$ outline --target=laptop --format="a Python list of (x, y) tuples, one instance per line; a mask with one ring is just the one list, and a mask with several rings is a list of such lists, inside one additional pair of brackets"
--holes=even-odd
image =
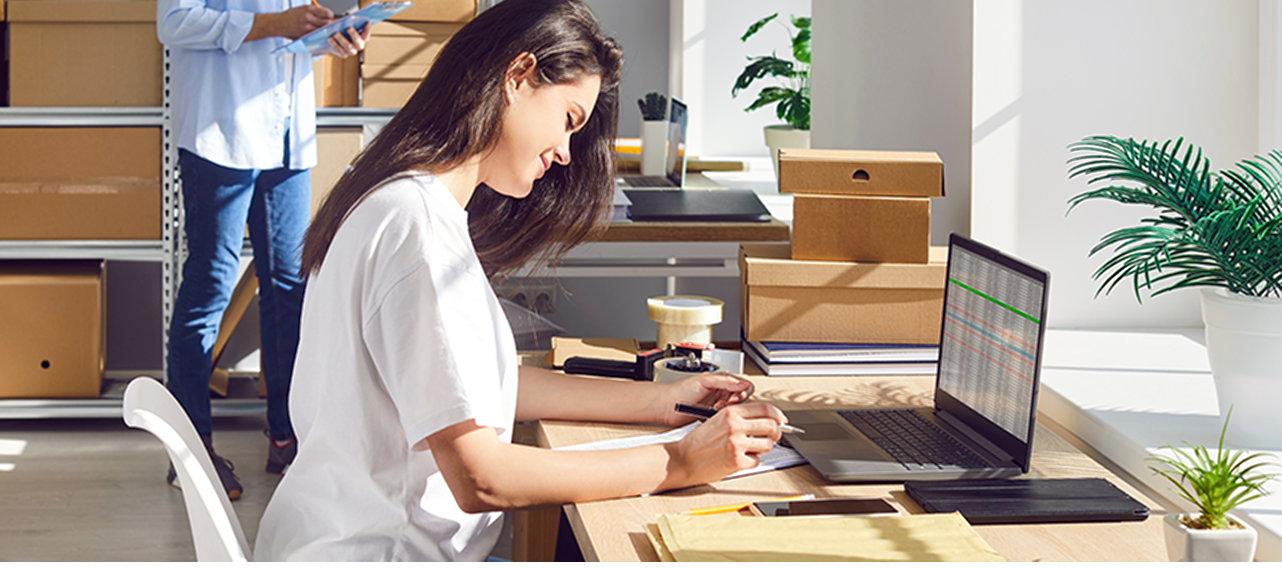
[[(832, 481), (898, 481), (1012, 477), (1029, 471), (1036, 417), (1049, 280), (1049, 273), (968, 238), (953, 233), (950, 238), (940, 337), (940, 351), (933, 407), (799, 411), (787, 411), (790, 423), (805, 430), (805, 434), (784, 434), (784, 438), (823, 475)], [(921, 432), (905, 434), (902, 428)]]
[(687, 188), (706, 189), (721, 188), (720, 184), (701, 174), (686, 175), (686, 138), (688, 127), (688, 108), (681, 100), (672, 98), (670, 107), (668, 129), (668, 137), (665, 150), (665, 173), (661, 176), (651, 176), (636, 174), (625, 174), (618, 177), (618, 186), (624, 189), (639, 189), (643, 188), (662, 189), (680, 189)]
[(745, 189), (661, 191), (638, 189), (623, 191), (629, 201), (627, 216), (631, 220), (641, 222), (767, 222), (771, 220), (770, 213), (754, 191)]

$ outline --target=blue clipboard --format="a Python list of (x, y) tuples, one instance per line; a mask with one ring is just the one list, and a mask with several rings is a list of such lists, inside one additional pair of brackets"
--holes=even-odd
[(376, 24), (410, 7), (412, 2), (375, 2), (353, 13), (334, 19), (329, 23), (300, 38), (273, 50), (271, 54), (284, 53), (291, 53), (312, 54), (328, 46), (328, 38), (334, 34), (342, 32), (349, 28), (360, 30), (363, 26)]

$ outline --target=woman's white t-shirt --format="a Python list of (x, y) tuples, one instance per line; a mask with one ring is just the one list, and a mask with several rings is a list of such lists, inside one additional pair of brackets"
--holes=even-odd
[(504, 442), (510, 442), (517, 392), (516, 351), (510, 327), (476, 256), (467, 227), (467, 214), (442, 183), (427, 173), (392, 181), (372, 193), (349, 214), (334, 238), (319, 272), (309, 280), (302, 312), (302, 329), (291, 389), (290, 408), (300, 452), (276, 490), (261, 521), (253, 557), (263, 560), (486, 560), (500, 533), (502, 513), (468, 514), (460, 511), (430, 452), (413, 450), (416, 443), (445, 427), (473, 418), (478, 425), (494, 428)]

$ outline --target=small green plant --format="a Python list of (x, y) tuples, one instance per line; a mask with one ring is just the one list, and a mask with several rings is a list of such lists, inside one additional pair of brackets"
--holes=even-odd
[(643, 121), (654, 121), (665, 120), (667, 117), (667, 97), (661, 93), (655, 92), (650, 92), (638, 101)]
[[(759, 93), (756, 100), (744, 109), (749, 112), (776, 103), (776, 115), (797, 130), (810, 130), (810, 86), (809, 79), (811, 43), (810, 18), (791, 16), (791, 27), (784, 24), (791, 39), (792, 60), (781, 58), (774, 53), (768, 56), (748, 57), (750, 63), (738, 77), (732, 90), (732, 97), (737, 96), (738, 92), (749, 87), (754, 81), (769, 76), (779, 80), (782, 85), (765, 87)], [(777, 18), (779, 14), (775, 13), (752, 24), (740, 39), (745, 42), (769, 23)]]
[(1182, 288), (1202, 286), (1222, 287), (1239, 294), (1257, 297), (1282, 297), (1282, 153), (1277, 150), (1239, 162), (1234, 169), (1212, 172), (1200, 149), (1179, 139), (1162, 143), (1095, 135), (1070, 145), (1069, 178), (1085, 176), (1090, 184), (1105, 181), (1109, 185), (1081, 193), (1069, 199), (1069, 212), (1085, 201), (1096, 199), (1150, 206), (1157, 210), (1156, 216), (1143, 219), (1140, 226), (1122, 228), (1105, 235), (1090, 252), (1090, 256), (1113, 246), (1113, 255), (1092, 276), (1102, 282), (1096, 294), (1109, 293), (1121, 282), (1131, 280), (1138, 302), (1144, 289), (1153, 296)]
[(1195, 529), (1230, 529), (1230, 523), (1226, 515), (1234, 508), (1265, 495), (1264, 484), (1278, 475), (1273, 473), (1262, 473), (1259, 468), (1271, 465), (1268, 454), (1225, 449), (1224, 440), (1231, 408), (1226, 418), (1214, 457), (1203, 445), (1180, 450), (1169, 445), (1162, 447), (1173, 453), (1173, 457), (1155, 456), (1149, 458), (1171, 467), (1165, 470), (1150, 466), (1152, 470), (1173, 483), (1182, 497), (1198, 507), (1199, 516), (1184, 524)]

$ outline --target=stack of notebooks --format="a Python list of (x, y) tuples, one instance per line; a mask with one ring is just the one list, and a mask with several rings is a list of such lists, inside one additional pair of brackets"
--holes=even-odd
[(779, 376), (870, 375), (932, 375), (936, 373), (939, 351), (937, 345), (838, 343), (814, 343), (759, 341), (748, 341), (744, 339), (742, 343), (744, 352), (764, 374)]

